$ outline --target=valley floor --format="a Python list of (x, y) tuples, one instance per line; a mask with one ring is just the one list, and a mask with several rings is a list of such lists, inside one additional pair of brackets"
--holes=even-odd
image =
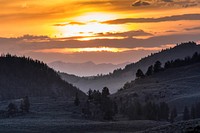
[[(158, 122), (145, 120), (135, 121), (119, 121), (105, 122), (99, 121), (85, 120), (81, 115), (80, 109), (73, 105), (73, 100), (66, 100), (43, 98), (30, 98), (31, 108), (31, 113), (23, 116), (18, 116), (10, 118), (4, 118), (0, 119), (0, 132), (3, 133), (95, 133), (128, 133), (145, 130), (146, 129), (161, 126), (159, 125), (168, 124), (165, 122)], [(10, 101), (5, 101), (0, 103), (0, 109), (4, 110)], [(15, 100), (14, 103), (19, 103), (19, 100)]]

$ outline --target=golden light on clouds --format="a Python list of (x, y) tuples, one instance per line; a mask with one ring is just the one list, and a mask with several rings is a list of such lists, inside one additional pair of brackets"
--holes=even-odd
[(74, 18), (72, 18), (72, 22), (69, 22), (65, 24), (59, 24), (62, 25), (57, 27), (57, 28), (61, 33), (61, 37), (68, 37), (81, 36), (85, 36), (86, 38), (81, 40), (90, 40), (88, 39), (92, 37), (90, 36), (94, 36), (93, 38), (94, 40), (95, 34), (102, 33), (111, 32), (115, 32), (125, 30), (125, 27), (124, 27), (120, 25), (116, 25), (102, 24), (101, 22), (117, 18), (117, 15), (113, 14), (106, 13), (100, 12), (89, 12), (91, 13), (87, 13)]
[(109, 13), (107, 12), (88, 12), (90, 13), (86, 13), (74, 18), (75, 21), (85, 22), (89, 22), (93, 21), (98, 22), (106, 21), (108, 20), (115, 19), (119, 16), (118, 15)]
[(144, 47), (128, 48), (123, 48), (107, 47), (95, 47), (79, 48), (56, 48), (50, 49), (36, 50), (33, 52), (51, 53), (55, 53), (68, 54), (78, 53), (89, 52), (106, 52), (117, 53), (129, 51), (142, 51), (140, 50), (147, 51), (156, 51), (175, 46), (174, 44), (169, 44), (167, 45), (163, 45), (159, 47)]
[(103, 47), (89, 47), (87, 48), (64, 48), (52, 49), (36, 50), (35, 52), (50, 53), (56, 53), (69, 54), (73, 53), (88, 52), (114, 52), (112, 53), (118, 52), (122, 52), (127, 50), (129, 49), (123, 48), (119, 48)]
[(98, 39), (108, 39), (113, 40), (111, 39), (116, 39), (121, 40), (119, 39), (123, 39), (126, 37), (111, 37), (113, 36), (108, 37), (104, 37), (98, 36), (100, 37), (96, 36), (86, 36), (84, 37), (75, 39), (81, 41), (86, 41)]

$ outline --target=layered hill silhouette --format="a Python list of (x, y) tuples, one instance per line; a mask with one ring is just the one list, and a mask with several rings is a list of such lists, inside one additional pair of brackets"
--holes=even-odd
[(123, 88), (113, 95), (113, 97), (115, 97), (119, 99), (120, 97), (124, 99), (124, 101), (136, 99), (142, 101), (140, 102), (145, 103), (147, 101), (162, 102), (166, 102), (172, 107), (176, 107), (180, 112), (183, 111), (184, 107), (187, 106), (191, 107), (195, 103), (199, 102), (200, 98), (200, 87), (199, 89), (200, 83), (200, 54), (196, 53), (191, 57), (187, 57), (183, 60), (177, 59), (173, 61), (169, 61), (165, 63), (164, 67), (157, 72), (154, 71), (151, 75), (146, 75), (138, 78), (124, 85)]
[(9, 54), (5, 55), (1, 55), (0, 58), (0, 99), (9, 99), (18, 98), (26, 96), (36, 97), (47, 96), (60, 97), (58, 96), (70, 97), (75, 96), (76, 93), (80, 93), (78, 94), (83, 95), (85, 94), (83, 93), (71, 84), (67, 83), (67, 82), (62, 80), (58, 74), (52, 69), (50, 68), (45, 64), (37, 60), (33, 60), (29, 58), (13, 56)]
[(145, 57), (138, 61), (138, 62), (127, 65), (124, 69), (118, 69), (107, 75), (90, 77), (81, 78), (76, 76), (63, 73), (60, 73), (61, 77), (65, 80), (79, 87), (84, 91), (87, 92), (89, 88), (94, 89), (101, 89), (105, 86), (106, 86), (110, 89), (112, 93), (117, 91), (119, 89), (128, 81), (134, 80), (135, 78), (135, 74), (138, 69), (141, 69), (142, 71), (146, 71), (149, 66), (153, 64), (158, 60), (162, 63), (166, 63), (164, 62), (172, 60), (178, 59), (176, 58), (182, 59), (188, 56), (191, 56), (196, 52), (200, 53), (200, 45), (199, 45), (194, 42), (186, 42), (188, 43), (183, 43), (176, 46), (172, 48), (163, 50), (157, 53), (152, 54), (147, 57)]
[(63, 72), (70, 74), (72, 74), (80, 76), (91, 76), (103, 74), (107, 74), (112, 71), (118, 68), (123, 68), (130, 63), (126, 62), (121, 64), (114, 64), (108, 63), (96, 64), (90, 61), (89, 62), (79, 63), (67, 63), (60, 61), (56, 61), (48, 64), (49, 66), (58, 71)]

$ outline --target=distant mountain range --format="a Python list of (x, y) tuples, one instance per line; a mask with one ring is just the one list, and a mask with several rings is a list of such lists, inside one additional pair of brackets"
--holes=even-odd
[(126, 65), (124, 69), (122, 69), (114, 70), (113, 73), (107, 75), (82, 78), (64, 73), (60, 73), (61, 77), (65, 80), (75, 85), (85, 92), (87, 92), (89, 88), (94, 89), (101, 89), (105, 86), (107, 86), (110, 90), (113, 93), (117, 91), (119, 89), (127, 82), (135, 79), (135, 74), (138, 69), (142, 69), (142, 71), (146, 72), (147, 68), (151, 65), (152, 65), (158, 60), (162, 63), (166, 63), (164, 62), (176, 59), (182, 59), (188, 56), (191, 56), (196, 52), (200, 53), (200, 45), (197, 44), (193, 42), (189, 42), (187, 43), (183, 43), (172, 48), (163, 50), (157, 53), (152, 54), (147, 57), (145, 57), (138, 61), (138, 62)]
[(115, 65), (115, 64), (108, 63), (96, 64), (90, 61), (89, 62), (79, 63), (67, 63), (60, 61), (56, 61), (48, 64), (49, 66), (57, 71), (64, 72), (64, 73), (73, 74), (79, 76), (94, 76), (100, 74), (107, 74), (112, 71), (119, 68), (124, 68), (130, 62), (127, 62)]
[(58, 74), (52, 69), (50, 68), (45, 64), (39, 61), (24, 57), (20, 57), (14, 56), (7, 54), (8, 55), (4, 55), (0, 56), (0, 100), (8, 99), (21, 98), (25, 96), (36, 97), (52, 96), (53, 97), (74, 97), (77, 92), (80, 96), (84, 96), (85, 94), (72, 85), (67, 82), (62, 80)]

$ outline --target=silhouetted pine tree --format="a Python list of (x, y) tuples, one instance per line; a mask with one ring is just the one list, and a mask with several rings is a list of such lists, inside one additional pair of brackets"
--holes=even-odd
[(101, 94), (98, 89), (97, 92), (95, 89), (93, 92), (93, 99), (95, 103), (96, 104), (100, 104), (101, 102)]
[(145, 119), (152, 120), (158, 120), (159, 118), (159, 106), (154, 103), (155, 102), (151, 103), (153, 102), (150, 102), (146, 103), (143, 110), (144, 110), (144, 113)]
[(196, 114), (196, 118), (200, 118), (200, 103), (197, 103), (195, 109)]
[(105, 86), (102, 90), (101, 106), (101, 108), (102, 112), (103, 110), (103, 118), (106, 120), (112, 120), (114, 115), (115, 115), (114, 106), (114, 105), (113, 101), (107, 96), (110, 95), (109, 89), (106, 87)]
[(87, 91), (88, 96), (88, 100), (92, 100), (93, 98), (92, 94), (93, 96), (92, 92), (93, 94), (93, 92), (90, 88), (88, 92)]
[(156, 73), (162, 70), (161, 64), (162, 65), (160, 61), (156, 61), (154, 65), (154, 72)]
[(139, 78), (144, 78), (144, 74), (142, 70), (140, 69), (138, 69), (136, 73), (136, 77)]
[(23, 112), (28, 113), (30, 108), (30, 104), (28, 96), (27, 96), (23, 98), (21, 102), (20, 108), (22, 111)]
[(138, 120), (143, 118), (144, 117), (143, 114), (142, 109), (143, 111), (142, 107), (143, 108), (139, 101), (135, 101), (134, 103), (127, 108), (126, 114), (127, 114), (129, 119), (134, 120)]
[(177, 111), (175, 107), (171, 110), (170, 117), (170, 122), (173, 123), (175, 118), (177, 117)]
[(118, 112), (118, 106), (116, 102), (113, 102), (114, 106), (114, 113), (117, 114)]
[(190, 117), (188, 116), (190, 116), (189, 111), (187, 106), (185, 106), (183, 116), (183, 120), (189, 120)]
[(167, 61), (164, 66), (164, 69), (172, 68), (171, 67), (172, 62), (168, 61)]
[(149, 66), (147, 71), (145, 75), (148, 76), (152, 75), (154, 70), (153, 71), (153, 66), (151, 66), (153, 65)]
[(168, 120), (169, 116), (169, 108), (167, 103), (163, 102), (161, 102), (160, 105), (159, 115), (159, 119), (164, 120)]
[(12, 116), (19, 111), (18, 110), (18, 109), (16, 105), (12, 103), (10, 103), (7, 108), (8, 110), (7, 111), (8, 113), (8, 117)]
[(199, 58), (199, 56), (198, 52), (195, 52), (192, 57), (192, 61), (190, 62), (194, 63), (198, 62)]
[(78, 95), (78, 94), (77, 92), (75, 98), (74, 102), (75, 106), (79, 106), (80, 102)]
[(196, 118), (196, 110), (194, 105), (192, 105), (191, 110), (190, 114), (191, 112), (191, 117), (189, 118), (194, 119)]
[(104, 87), (102, 91), (102, 96), (104, 97), (108, 97), (106, 96), (110, 95), (109, 89), (106, 87)]

